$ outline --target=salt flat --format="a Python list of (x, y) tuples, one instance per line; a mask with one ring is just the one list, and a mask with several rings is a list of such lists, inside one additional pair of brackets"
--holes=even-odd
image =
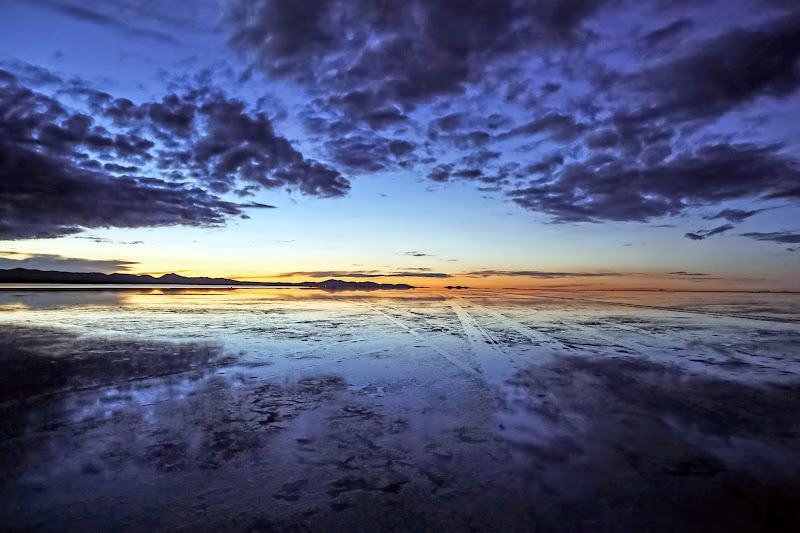
[(800, 527), (800, 294), (427, 290), (329, 293), (294, 289), (114, 289), (0, 290), (0, 414), (0, 463), (7, 474), (0, 488), (0, 523), (11, 529), (62, 529), (383, 530), (784, 530)]

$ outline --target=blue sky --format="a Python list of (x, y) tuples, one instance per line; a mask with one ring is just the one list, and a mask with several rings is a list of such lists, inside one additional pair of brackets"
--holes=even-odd
[(800, 12), (792, 2), (757, 0), (726, 2), (535, 1), (525, 2), (367, 2), (363, 0), (162, 2), (51, 0), (0, 5), (0, 138), (5, 185), (0, 192), (0, 268), (124, 271), (292, 280), (330, 277), (401, 281), (417, 285), (528, 286), (799, 289), (800, 200)]

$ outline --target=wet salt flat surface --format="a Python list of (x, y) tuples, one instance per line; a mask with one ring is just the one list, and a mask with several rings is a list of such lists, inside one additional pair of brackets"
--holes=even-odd
[(288, 289), (90, 289), (77, 290), (0, 290), (0, 459), (5, 475), (0, 485), (0, 524), (10, 530), (191, 530), (272, 531), (320, 530), (631, 531), (722, 530), (785, 531), (800, 528), (800, 294), (489, 291), (399, 291), (330, 293)]

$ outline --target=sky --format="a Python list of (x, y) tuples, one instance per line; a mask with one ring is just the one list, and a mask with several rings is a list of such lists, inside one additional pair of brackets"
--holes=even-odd
[(332, 278), (431, 286), (726, 290), (800, 290), (800, 7), (795, 0), (426, 0), (167, 0), (8, 0), (0, 4), (0, 268), (215, 276), (258, 281), (306, 281)]

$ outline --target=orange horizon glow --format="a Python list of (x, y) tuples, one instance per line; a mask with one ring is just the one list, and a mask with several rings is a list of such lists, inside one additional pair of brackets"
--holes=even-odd
[(175, 273), (188, 277), (224, 278), (242, 282), (267, 283), (317, 283), (330, 279), (337, 279), (350, 282), (372, 282), (382, 284), (406, 284), (417, 288), (444, 289), (448, 286), (460, 286), (474, 289), (551, 290), (618, 291), (746, 291), (763, 291), (767, 290), (791, 292), (800, 290), (800, 286), (793, 287), (789, 284), (775, 280), (738, 277), (678, 277), (663, 273), (628, 273), (616, 275), (591, 277), (571, 276), (548, 278), (527, 278), (520, 276), (505, 276), (473, 277), (451, 274), (451, 278), (430, 278), (378, 276), (366, 278), (356, 278), (345, 276), (335, 276), (321, 277), (268, 275), (263, 276), (243, 275), (229, 275), (219, 272), (210, 273), (191, 270), (176, 272), (139, 272), (129, 271), (125, 273), (146, 274), (158, 277), (164, 274)]

